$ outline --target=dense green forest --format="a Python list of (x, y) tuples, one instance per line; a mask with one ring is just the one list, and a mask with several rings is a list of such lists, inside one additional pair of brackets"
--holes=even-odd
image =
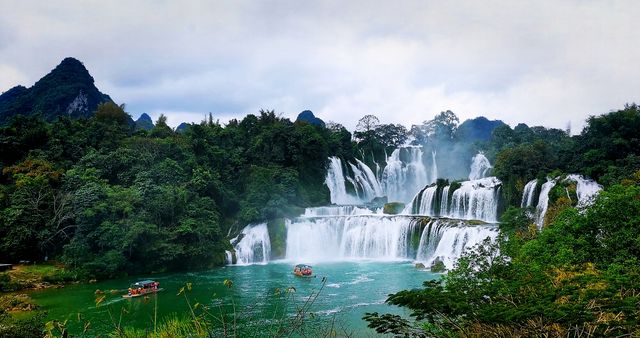
[(139, 273), (142, 265), (148, 272), (211, 266), (223, 263), (224, 249), (228, 249), (227, 235), (249, 223), (288, 215), (305, 206), (328, 203), (328, 192), (323, 185), (327, 156), (338, 153), (347, 156), (352, 152), (351, 134), (343, 128), (329, 129), (305, 123), (293, 123), (267, 111), (229, 122), (225, 127), (211, 120), (191, 125), (185, 133), (175, 133), (161, 117), (151, 131), (136, 130), (128, 123), (129, 117), (120, 106), (107, 102), (99, 106), (91, 119), (61, 119), (48, 123), (37, 117), (17, 116), (10, 125), (0, 130), (2, 170), (0, 233), (0, 256), (10, 261), (55, 258), (72, 268), (79, 268), (92, 276), (107, 277), (134, 271)]

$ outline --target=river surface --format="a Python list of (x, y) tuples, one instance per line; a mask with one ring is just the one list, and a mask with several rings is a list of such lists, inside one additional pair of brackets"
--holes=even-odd
[[(314, 266), (315, 278), (300, 278), (292, 275), (292, 262), (275, 262), (264, 265), (230, 266), (200, 272), (157, 275), (111, 280), (90, 284), (69, 285), (64, 288), (35, 291), (31, 295), (48, 313), (48, 319), (68, 320), (67, 325), (72, 334), (82, 333), (82, 324), (78, 321), (79, 315), (90, 323), (90, 337), (114, 331), (114, 322), (144, 330), (152, 330), (154, 316), (161, 322), (174, 316), (185, 317), (190, 313), (185, 294), (178, 295), (180, 289), (188, 283), (192, 283), (191, 291), (185, 293), (192, 306), (197, 303), (210, 306), (210, 311), (217, 315), (221, 311), (234, 312), (231, 304), (235, 304), (239, 327), (255, 325), (259, 327), (272, 324), (271, 318), (287, 305), (289, 317), (313, 295), (320, 290), (309, 309), (307, 319), (327, 324), (332, 322), (335, 327), (358, 336), (374, 336), (375, 332), (366, 327), (367, 323), (360, 318), (367, 312), (406, 314), (406, 310), (384, 304), (388, 294), (402, 290), (420, 287), (425, 280), (436, 279), (439, 275), (416, 269), (410, 261), (390, 262), (368, 261), (325, 263)], [(146, 299), (126, 299), (120, 298), (130, 283), (147, 278), (159, 281), (163, 291)], [(121, 290), (115, 294), (108, 292), (106, 298), (96, 307), (96, 289), (105, 290)], [(231, 280), (234, 284), (230, 287), (225, 286), (224, 280)]]

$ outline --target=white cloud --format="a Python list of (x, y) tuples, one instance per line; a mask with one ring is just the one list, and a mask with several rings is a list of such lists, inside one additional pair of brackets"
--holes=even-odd
[(29, 86), (67, 55), (79, 58), (93, 74), (99, 88), (127, 106), (134, 115), (166, 113), (172, 126), (183, 120), (197, 122), (209, 111), (223, 120), (268, 108), (294, 118), (299, 111), (310, 108), (325, 120), (332, 120), (353, 128), (362, 115), (376, 113), (383, 122), (410, 124), (429, 119), (442, 110), (451, 109), (463, 119), (482, 115), (514, 124), (518, 122), (564, 128), (569, 120), (577, 131), (586, 117), (622, 107), (627, 102), (639, 101), (640, 69), (636, 64), (640, 57), (640, 30), (635, 29), (635, 19), (640, 13), (640, 3), (633, 1), (481, 1), (404, 1), (400, 2), (354, 1), (289, 2), (285, 1), (191, 1), (183, 2), (133, 1), (67, 1), (51, 3), (16, 1), (10, 5), (12, 11), (0, 11), (0, 75), (0, 92), (20, 83)]

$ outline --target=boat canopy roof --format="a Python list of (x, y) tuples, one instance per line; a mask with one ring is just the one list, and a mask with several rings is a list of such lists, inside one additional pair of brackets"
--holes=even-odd
[(134, 286), (141, 287), (147, 286), (152, 284), (156, 283), (155, 281), (151, 280), (142, 280), (144, 281), (139, 281), (133, 284)]
[(302, 269), (303, 268), (311, 268), (313, 267), (307, 264), (297, 264), (295, 267)]

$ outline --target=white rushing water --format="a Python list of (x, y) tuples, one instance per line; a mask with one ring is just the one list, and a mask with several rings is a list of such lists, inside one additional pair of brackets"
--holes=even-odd
[(576, 192), (578, 199), (578, 206), (580, 207), (588, 205), (597, 194), (602, 190), (602, 186), (596, 182), (590, 179), (587, 179), (580, 175), (575, 174), (571, 174), (566, 177), (565, 181), (573, 181), (577, 183), (576, 188)]
[(523, 194), (521, 202), (521, 208), (529, 207), (533, 206), (534, 196), (535, 190), (537, 183), (537, 179), (534, 179), (526, 184), (524, 188)]
[(489, 222), (497, 222), (497, 215), (499, 196), (499, 191), (501, 183), (496, 177), (490, 177), (469, 181), (461, 182), (461, 187), (454, 191), (451, 197), (449, 216), (453, 218), (468, 219), (474, 219), (483, 220)]
[(267, 225), (265, 222), (257, 225), (247, 225), (241, 232), (240, 239), (238, 242), (237, 237), (231, 240), (231, 241), (234, 246), (236, 258), (236, 264), (241, 265), (261, 263), (265, 264), (270, 260), (271, 246)]
[(330, 162), (325, 181), (330, 191), (330, 198), (332, 203), (337, 204), (345, 204), (358, 203), (357, 199), (347, 193), (345, 183), (345, 178), (342, 166), (342, 161), (336, 157), (329, 157)]
[(392, 153), (386, 160), (387, 164), (382, 173), (382, 185), (385, 193), (389, 201), (396, 201), (405, 202), (409, 200), (427, 184), (427, 170), (423, 162), (423, 152), (421, 147), (417, 146), (406, 146), (395, 149)]
[(352, 216), (348, 217), (312, 218), (300, 218), (286, 223), (287, 235), (286, 258), (308, 262), (331, 261), (350, 259), (362, 259), (393, 260), (410, 258), (409, 241), (411, 235), (415, 228), (409, 218), (397, 216)]
[(535, 217), (534, 218), (535, 222), (540, 230), (544, 224), (544, 218), (548, 209), (549, 195), (550, 190), (554, 187), (556, 183), (556, 179), (548, 179), (548, 181), (542, 185), (538, 203), (536, 207)]
[(330, 206), (314, 207), (306, 208), (303, 217), (321, 217), (344, 216), (362, 215), (377, 214), (382, 214), (382, 209), (374, 210), (369, 209), (369, 208), (351, 205), (338, 205), (336, 206)]
[[(577, 174), (570, 174), (565, 177), (563, 182), (571, 181), (576, 183), (576, 194), (578, 199), (577, 204), (578, 207), (583, 207), (589, 204), (602, 188), (597, 182)], [(535, 212), (533, 216), (535, 223), (540, 230), (543, 226), (549, 203), (549, 193), (560, 180), (560, 176), (553, 179), (549, 178), (541, 187)], [(521, 203), (521, 207), (528, 207), (533, 206), (534, 192), (537, 183), (537, 179), (527, 183), (524, 189)], [(567, 197), (571, 198), (568, 193)]]
[[(365, 259), (380, 260), (414, 260), (430, 263), (438, 256), (448, 268), (453, 267), (453, 263), (464, 251), (488, 237), (494, 239), (497, 235), (497, 227), (492, 225), (480, 226), (469, 226), (462, 220), (434, 219), (422, 231), (412, 217), (400, 216), (369, 216), (330, 217), (326, 218), (301, 218), (287, 222), (287, 236), (286, 259), (309, 262), (337, 261)], [(419, 244), (416, 248), (414, 240), (419, 238)]]
[(481, 151), (473, 157), (472, 162), (470, 169), (469, 180), (475, 180), (479, 179), (484, 178), (492, 167), (489, 161)]
[(370, 201), (376, 197), (383, 196), (382, 188), (375, 175), (372, 171), (366, 164), (355, 158), (356, 164), (350, 164), (353, 173), (352, 182), (354, 182), (354, 187), (359, 198), (359, 200), (365, 202)]
[(435, 183), (438, 177), (438, 170), (436, 156), (436, 150), (432, 151), (432, 162), (431, 179), (429, 183)]
[[(418, 146), (404, 146), (394, 150), (391, 155), (386, 158), (386, 165), (382, 170), (376, 162), (376, 174), (361, 160), (356, 159), (351, 163), (344, 165), (342, 160), (336, 157), (329, 158), (329, 166), (325, 182), (330, 191), (331, 204), (361, 204), (370, 202), (375, 197), (387, 196), (388, 201), (407, 202), (428, 183), (427, 174), (428, 170), (424, 163), (422, 147)], [(433, 168), (431, 172), (431, 181), (435, 182), (437, 175), (437, 166), (435, 162), (435, 151), (432, 155)], [(348, 193), (347, 184), (352, 188), (353, 193)], [(349, 172), (344, 172), (347, 167)]]
[[(460, 182), (460, 187), (454, 191), (449, 198), (450, 186), (445, 186), (439, 194), (436, 185), (426, 188), (415, 196), (410, 204), (408, 204), (402, 214), (409, 214), (416, 213), (421, 215), (436, 216), (443, 216), (458, 219), (473, 219), (482, 220), (488, 222), (497, 222), (498, 214), (498, 205), (501, 182), (496, 177), (490, 177), (469, 181)], [(437, 202), (439, 198), (440, 203), (439, 208)]]
[[(332, 205), (305, 209), (304, 214), (297, 218), (285, 221), (286, 233), (285, 258), (297, 262), (341, 261), (346, 260), (415, 260), (430, 264), (436, 259), (442, 260), (447, 268), (453, 267), (454, 261), (466, 250), (488, 237), (494, 239), (497, 233), (496, 225), (471, 226), (463, 219), (476, 219), (492, 222), (496, 222), (498, 198), (501, 182), (493, 177), (484, 178), (463, 182), (453, 192), (451, 186), (441, 187), (425, 187), (430, 181), (435, 183), (437, 176), (436, 152), (431, 153), (432, 169), (428, 170), (423, 160), (423, 147), (404, 146), (397, 149), (387, 158), (385, 167), (381, 169), (377, 162), (375, 174), (365, 163), (357, 159), (346, 163), (336, 157), (330, 158), (325, 182), (329, 189)], [(235, 253), (236, 264), (267, 263), (272, 255), (267, 223), (246, 226), (239, 236), (231, 241), (236, 253), (227, 252), (227, 260), (232, 262)], [(428, 225), (420, 225), (424, 219), (409, 215), (384, 215), (381, 208), (376, 210), (363, 206), (374, 198), (387, 195), (390, 201), (409, 201), (413, 196), (413, 202), (406, 207), (404, 213), (437, 216), (444, 216), (457, 219), (430, 219)], [(486, 173), (486, 169), (479, 169), (479, 175)]]
[(495, 240), (498, 234), (497, 228), (489, 226), (465, 226), (464, 222), (460, 221), (452, 227), (452, 220), (433, 219), (422, 233), (418, 250), (416, 260), (425, 264), (428, 268), (437, 260), (442, 261), (447, 269), (453, 268), (457, 259), (467, 250), (479, 244), (487, 238)]

